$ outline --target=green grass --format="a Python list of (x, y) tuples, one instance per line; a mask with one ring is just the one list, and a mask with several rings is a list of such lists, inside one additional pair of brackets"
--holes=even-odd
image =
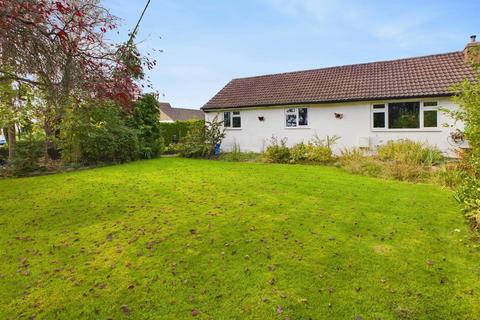
[(191, 319), (253, 319), (396, 319), (478, 319), (480, 315), (480, 249), (450, 193), (432, 185), (410, 184), (352, 175), (332, 167), (225, 162), (164, 158), (123, 165), (41, 177), (0, 180), (0, 319), (19, 319), (34, 316), (38, 319)]

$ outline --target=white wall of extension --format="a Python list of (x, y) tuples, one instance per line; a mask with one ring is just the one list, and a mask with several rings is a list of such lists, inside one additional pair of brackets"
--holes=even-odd
[[(226, 128), (226, 137), (222, 143), (222, 151), (229, 151), (236, 142), (240, 147), (241, 151), (248, 151), (261, 152), (268, 143), (271, 137), (286, 138), (289, 147), (302, 141), (306, 142), (316, 134), (321, 138), (336, 135), (340, 138), (334, 147), (334, 153), (344, 148), (360, 147), (362, 143), (368, 142), (372, 150), (390, 140), (409, 139), (435, 145), (447, 154), (453, 155), (453, 147), (449, 138), (450, 134), (454, 129), (444, 127), (443, 124), (453, 124), (453, 122), (444, 112), (438, 111), (438, 128), (412, 129), (374, 129), (372, 123), (372, 105), (381, 102), (364, 102), (329, 104), (296, 105), (276, 107), (242, 108), (233, 111), (240, 111), (241, 119), (241, 128)], [(286, 128), (285, 110), (290, 107), (308, 107), (308, 127)], [(433, 98), (427, 99), (392, 100), (382, 102), (413, 101), (438, 101), (438, 107), (452, 110), (456, 108), (449, 98)], [(218, 119), (223, 119), (223, 110), (206, 112), (206, 120), (212, 120), (218, 113)], [(340, 114), (342, 118), (336, 117), (335, 113)], [(263, 122), (258, 119), (263, 117)]]

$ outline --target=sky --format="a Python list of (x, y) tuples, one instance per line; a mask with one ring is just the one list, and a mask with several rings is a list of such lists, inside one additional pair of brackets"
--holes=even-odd
[[(478, 17), (480, 1), (476, 0), (399, 1), (323, 0), (152, 0), (140, 25), (137, 41), (140, 51), (144, 54), (149, 53), (157, 62), (157, 66), (147, 73), (154, 90), (160, 92), (160, 100), (169, 102), (175, 107), (198, 109), (234, 78), (394, 59), (463, 50), (471, 35), (478, 34), (480, 39), (480, 21)], [(102, 0), (103, 4), (115, 15), (121, 19), (119, 33), (110, 36), (113, 41), (125, 41), (129, 30), (133, 28), (147, 0)]]

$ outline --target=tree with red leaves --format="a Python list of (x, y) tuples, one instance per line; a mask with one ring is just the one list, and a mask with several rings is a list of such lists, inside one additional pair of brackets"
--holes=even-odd
[(54, 142), (58, 127), (66, 109), (72, 104), (89, 99), (112, 99), (124, 108), (129, 108), (141, 91), (136, 81), (143, 78), (143, 66), (151, 68), (155, 62), (145, 60), (141, 57), (131, 39), (126, 44), (118, 45), (107, 41), (106, 33), (117, 28), (117, 18), (96, 0), (0, 0), (0, 80), (11, 80), (38, 87), (44, 95), (45, 102), (43, 113), (44, 127), (47, 140), (48, 155), (52, 158), (58, 156)]

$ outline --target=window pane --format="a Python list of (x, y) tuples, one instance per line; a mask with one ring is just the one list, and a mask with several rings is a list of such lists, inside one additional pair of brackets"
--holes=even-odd
[(426, 107), (437, 106), (437, 102), (435, 101), (426, 101), (425, 103), (424, 101), (424, 106)]
[(224, 112), (224, 126), (226, 127), (230, 127), (231, 125), (231, 113), (229, 112)]
[(436, 127), (438, 126), (437, 121), (437, 111), (435, 110), (427, 110), (429, 111), (424, 111), (424, 127)]
[(234, 110), (233, 115), (240, 115), (240, 112), (238, 111), (235, 112)]
[(241, 126), (241, 120), (240, 116), (236, 116), (232, 117), (232, 127), (235, 128), (240, 128)]
[(384, 109), (385, 107), (385, 105), (383, 104), (375, 104), (374, 106), (373, 104), (373, 109)]
[(419, 118), (420, 104), (419, 102), (403, 102), (399, 103), (388, 103), (388, 124), (390, 129), (415, 128), (419, 128), (420, 126)]
[(373, 127), (376, 128), (385, 128), (385, 113), (383, 112), (375, 112), (377, 113), (373, 113)]
[(297, 115), (295, 114), (291, 114), (287, 113), (286, 116), (286, 126), (289, 127), (295, 127), (297, 126), (296, 122), (297, 118)]
[(298, 111), (298, 125), (300, 126), (304, 126), (308, 125), (308, 109), (306, 108), (299, 108)]

